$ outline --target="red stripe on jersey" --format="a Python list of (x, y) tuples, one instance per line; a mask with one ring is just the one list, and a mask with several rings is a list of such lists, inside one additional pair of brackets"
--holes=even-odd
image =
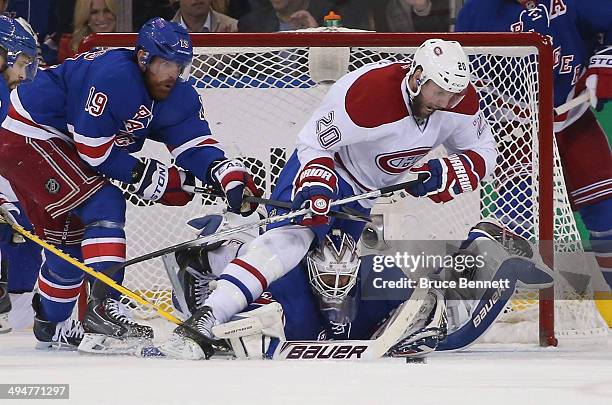
[(75, 142), (78, 152), (90, 158), (94, 159), (102, 157), (107, 152), (109, 148), (111, 148), (115, 140), (114, 135), (110, 140), (105, 143), (98, 146), (89, 146), (79, 142)]
[(596, 255), (595, 257), (597, 262), (600, 267), (612, 269), (612, 257), (597, 256), (597, 254), (594, 255)]
[(366, 128), (373, 128), (401, 120), (409, 115), (408, 109), (402, 93), (403, 81), (408, 70), (409, 66), (404, 63), (395, 63), (385, 67), (372, 69), (361, 76), (351, 85), (346, 94), (345, 101), (345, 108), (349, 117), (356, 125)]
[(241, 267), (250, 273), (256, 278), (257, 278), (261, 285), (264, 292), (267, 288), (267, 281), (266, 279), (261, 272), (259, 272), (256, 268), (240, 259), (236, 258), (230, 262)]
[(234, 181), (243, 182), (245, 181), (245, 176), (244, 171), (240, 170), (237, 170), (229, 172), (227, 174), (223, 175), (223, 176), (220, 181), (223, 188), (225, 189), (226, 186), (230, 183)]
[(39, 277), (38, 282), (38, 286), (41, 292), (45, 294), (50, 297), (61, 299), (75, 299), (79, 295), (82, 282), (78, 284), (73, 286), (69, 286), (69, 288), (58, 288), (53, 286), (49, 284), (41, 277)]
[(209, 145), (218, 144), (218, 140), (217, 142), (216, 140), (211, 138), (208, 138), (203, 141), (199, 142), (196, 146), (200, 146)]
[(474, 171), (478, 174), (480, 180), (485, 177), (486, 171), (486, 164), (484, 159), (481, 155), (474, 151), (470, 150), (461, 153), (466, 156), (472, 162)]
[(90, 259), (95, 257), (108, 256), (120, 257), (125, 258), (126, 256), (126, 243), (96, 243), (82, 246), (83, 259)]
[(29, 120), (21, 115), (14, 109), (13, 105), (10, 105), (9, 110), (8, 116), (9, 116), (14, 119), (23, 123), (46, 131), (46, 129), (37, 124), (32, 121)]
[(467, 88), (467, 93), (461, 101), (454, 107), (450, 109), (441, 110), (455, 113), (467, 115), (473, 115), (477, 113), (479, 109), (479, 98), (477, 93), (473, 86), (470, 83)]

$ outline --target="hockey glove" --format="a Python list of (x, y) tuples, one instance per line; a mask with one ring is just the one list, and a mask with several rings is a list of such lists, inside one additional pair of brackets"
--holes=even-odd
[(481, 178), (484, 174), (485, 167), (484, 160), (475, 152), (468, 151), (462, 154), (456, 154), (446, 157), (438, 159), (431, 159), (426, 163), (412, 168), (411, 172), (421, 175), (427, 175), (426, 180), (420, 182), (406, 190), (410, 194), (417, 197), (427, 196), (436, 203), (445, 203), (454, 199), (454, 197), (462, 193), (473, 191), (477, 188)]
[(14, 204), (8, 201), (7, 200), (4, 194), (0, 193), (0, 222), (5, 222), (9, 224), (20, 224), (16, 218), (21, 213), (18, 207)]
[(258, 204), (254, 203), (243, 203), (244, 196), (255, 196), (259, 197), (264, 194), (255, 184), (251, 175), (247, 170), (243, 163), (235, 159), (227, 159), (214, 162), (211, 166), (211, 174), (210, 178), (222, 189), (225, 194), (230, 213), (231, 212), (247, 216), (251, 215), (257, 208)]
[(581, 80), (576, 87), (576, 94), (580, 94), (584, 89), (585, 85), (589, 94), (591, 106), (600, 112), (603, 109), (604, 103), (612, 99), (612, 46), (608, 46), (595, 54), (590, 59), (590, 63), (584, 76), (585, 80), (583, 84)]
[(310, 161), (304, 166), (297, 179), (295, 185), (295, 194), (292, 203), (292, 209), (295, 210), (303, 208), (307, 208), (311, 210), (312, 214), (304, 216), (299, 222), (303, 226), (317, 226), (327, 224), (329, 220), (328, 216), (331, 201), (336, 198), (337, 190), (337, 177), (334, 171), (334, 163), (331, 158), (321, 157)]
[(180, 206), (186, 204), (192, 199), (192, 195), (182, 190), (181, 186), (187, 177), (191, 175), (181, 171), (175, 167), (169, 167), (159, 161), (152, 159), (143, 159), (135, 168), (132, 173), (132, 177), (134, 181), (129, 190), (146, 200), (159, 202), (166, 205)]

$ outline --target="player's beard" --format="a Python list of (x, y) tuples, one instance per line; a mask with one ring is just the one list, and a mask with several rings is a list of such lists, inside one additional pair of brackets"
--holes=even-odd
[(157, 101), (161, 101), (167, 98), (172, 90), (176, 82), (172, 80), (160, 81), (154, 80), (152, 75), (148, 70), (144, 76), (147, 89), (151, 98)]
[(412, 112), (415, 118), (424, 119), (428, 118), (436, 109), (432, 106), (428, 105), (424, 103), (422, 94), (419, 94), (411, 100), (411, 106)]

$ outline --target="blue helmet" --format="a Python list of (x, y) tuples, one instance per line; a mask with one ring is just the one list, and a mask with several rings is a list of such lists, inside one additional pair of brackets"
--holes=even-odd
[(17, 21), (11, 18), (4, 16), (0, 16), (0, 47), (6, 51), (6, 62), (8, 66), (12, 68), (14, 64), (17, 60), (20, 54), (24, 54), (31, 59), (31, 63), (27, 67), (25, 80), (32, 80), (36, 73), (38, 64), (37, 59), (37, 46), (35, 38)]
[(152, 61), (153, 57), (159, 57), (168, 61), (177, 63), (181, 68), (181, 79), (186, 80), (185, 73), (188, 75), (193, 55), (192, 43), (189, 35), (186, 29), (177, 23), (168, 21), (159, 17), (148, 20), (139, 31), (136, 48), (136, 52), (141, 49), (145, 51), (144, 64), (147, 65)]

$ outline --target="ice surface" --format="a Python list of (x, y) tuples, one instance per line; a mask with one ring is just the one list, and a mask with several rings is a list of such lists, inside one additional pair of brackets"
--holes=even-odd
[(121, 356), (102, 356), (80, 355), (76, 352), (40, 351), (34, 349), (34, 339), (30, 331), (0, 335), (0, 383), (70, 383), (70, 401), (55, 400), (53, 404), (286, 404), (482, 404), (572, 404), (609, 403), (612, 396), (612, 339), (603, 345), (577, 346), (543, 349), (528, 345), (480, 345), (468, 352), (456, 353), (437, 353), (429, 357), (426, 364), (406, 364), (402, 359), (383, 359), (371, 362), (325, 361), (245, 361), (221, 359), (195, 362), (159, 359), (144, 359)]

